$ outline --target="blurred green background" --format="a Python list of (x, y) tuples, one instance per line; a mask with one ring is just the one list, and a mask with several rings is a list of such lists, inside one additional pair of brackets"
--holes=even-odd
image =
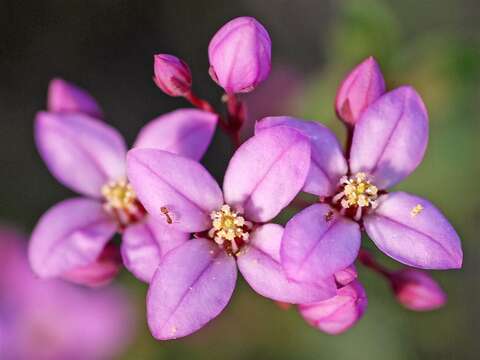
[[(133, 140), (139, 128), (155, 116), (188, 104), (164, 95), (152, 83), (152, 55), (157, 52), (173, 53), (185, 59), (192, 67), (195, 91), (219, 105), (221, 92), (208, 77), (207, 45), (212, 35), (227, 20), (240, 15), (254, 15), (266, 26), (272, 37), (274, 71), (271, 78), (247, 99), (251, 105), (251, 116), (288, 114), (324, 122), (344, 138), (342, 126), (334, 117), (333, 102), (337, 86), (349, 69), (369, 55), (375, 56), (380, 63), (390, 89), (401, 84), (412, 84), (423, 97), (430, 114), (430, 142), (426, 158), (418, 169), (400, 188), (428, 198), (440, 207), (452, 222), (462, 237), (465, 256), (463, 270), (433, 273), (450, 297), (445, 309), (430, 313), (414, 313), (401, 308), (395, 301), (387, 285), (375, 275), (361, 269), (361, 277), (369, 296), (369, 309), (360, 323), (344, 335), (334, 337), (320, 333), (303, 322), (294, 309), (282, 311), (274, 303), (255, 295), (242, 280), (227, 311), (197, 334), (178, 341), (157, 342), (150, 336), (143, 316), (146, 287), (124, 271), (117, 281), (126, 285), (137, 300), (140, 311), (138, 335), (123, 358), (130, 359), (477, 359), (480, 352), (480, 299), (478, 226), (480, 222), (480, 160), (480, 23), (480, 6), (476, 0), (447, 1), (379, 0), (354, 1), (285, 0), (189, 1), (69, 1), (55, 0), (32, 2), (3, 0), (0, 4), (0, 158), (0, 222), (12, 224), (29, 231), (46, 208), (72, 194), (53, 179), (37, 154), (33, 144), (32, 123), (35, 112), (44, 108), (48, 80), (57, 75), (87, 88), (102, 104), (108, 122), (119, 128), (129, 141)], [(227, 138), (218, 133), (203, 162), (220, 180), (231, 152)], [(396, 266), (375, 251), (379, 261)], [(376, 251), (367, 239), (364, 244)]]

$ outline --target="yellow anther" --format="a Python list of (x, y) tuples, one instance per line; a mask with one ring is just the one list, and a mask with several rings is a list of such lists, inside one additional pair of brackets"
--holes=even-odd
[(248, 241), (249, 235), (249, 231), (253, 225), (244, 219), (241, 215), (231, 209), (229, 205), (223, 205), (220, 210), (211, 212), (212, 226), (208, 234), (214, 241), (221, 245), (226, 241), (229, 241), (233, 252), (236, 252), (238, 249), (236, 240)]
[(354, 206), (363, 207), (369, 207), (367, 206), (375, 207), (378, 196), (378, 188), (372, 184), (365, 173), (358, 173), (353, 176), (349, 177), (344, 176), (340, 181), (340, 184), (343, 188), (333, 199), (334, 204), (340, 201), (341, 206), (346, 209)]
[(418, 204), (414, 207), (413, 207), (410, 213), (411, 216), (414, 217), (416, 216), (424, 210), (424, 207), (420, 204)]
[(136, 196), (131, 185), (125, 180), (120, 180), (118, 181), (113, 181), (106, 184), (102, 187), (101, 191), (104, 198), (107, 206), (115, 209), (124, 210), (128, 209), (134, 204), (136, 200)]

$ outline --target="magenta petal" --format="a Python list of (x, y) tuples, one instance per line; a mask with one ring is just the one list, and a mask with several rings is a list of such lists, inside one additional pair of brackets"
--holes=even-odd
[(86, 114), (96, 118), (102, 118), (103, 116), (100, 107), (94, 98), (87, 92), (85, 90), (59, 78), (55, 78), (50, 82), (48, 91), (47, 110), (51, 112), (77, 112)]
[(279, 116), (277, 117), (267, 117), (256, 123), (255, 129), (256, 133), (269, 128), (282, 125), (292, 127), (298, 130), (310, 139), (311, 147), (311, 162), (310, 171), (303, 189), (306, 192), (321, 196), (328, 196), (333, 194), (336, 189), (339, 180), (341, 176), (345, 175), (348, 169), (341, 147), (335, 135), (329, 129), (317, 122), (302, 120), (286, 116)]
[(35, 122), (35, 138), (39, 152), (52, 174), (64, 185), (84, 195), (96, 197), (100, 196), (102, 186), (110, 180), (117, 180), (125, 176), (125, 162), (126, 146), (122, 137), (115, 129), (100, 121), (78, 113), (60, 114), (41, 112), (37, 114)]
[(339, 334), (347, 330), (357, 323), (363, 315), (366, 309), (368, 302), (366, 293), (360, 282), (356, 280), (338, 290), (337, 296), (324, 301), (310, 304), (304, 304), (299, 306), (300, 315), (311, 325), (326, 333), (333, 335)]
[(364, 226), (369, 236), (382, 251), (396, 260), (410, 266), (428, 269), (440, 269), (461, 268), (463, 255), (459, 237), (444, 215), (432, 204), (425, 199), (402, 192), (395, 192), (382, 196), (379, 200), (379, 207), (371, 214), (364, 218)]
[(207, 149), (215, 132), (218, 116), (212, 113), (195, 109), (180, 109), (158, 117), (150, 122), (140, 131), (134, 147), (159, 149), (182, 155), (199, 161)]
[(167, 220), (161, 209), (168, 209), (170, 217), (173, 222), (172, 227), (188, 232), (197, 232), (207, 230), (211, 225), (210, 212), (219, 209), (223, 203), (222, 193), (217, 183), (202, 165), (197, 162), (179, 155), (160, 150), (148, 149), (134, 149), (128, 152), (127, 161), (127, 167), (128, 177), (134, 188), (140, 200), (150, 214), (160, 220), (166, 222)]
[(105, 212), (99, 202), (83, 198), (75, 198), (60, 202), (47, 211), (40, 219), (33, 231), (29, 248), (29, 258), (32, 269), (39, 276), (43, 278), (55, 277), (79, 267), (91, 264), (99, 257), (106, 244), (116, 231), (116, 225)]
[(213, 242), (205, 239), (192, 239), (166, 255), (157, 270), (150, 285), (147, 300), (147, 314), (149, 327), (154, 337), (161, 340), (172, 339), (188, 335), (198, 330), (211, 320), (220, 314), (230, 300), (236, 283), (237, 273), (235, 260)]
[(308, 139), (299, 132), (284, 125), (263, 131), (246, 141), (234, 154), (227, 168), (224, 180), (224, 192), (226, 202), (235, 208), (244, 210), (247, 220), (258, 222), (266, 222), (273, 218), (285, 207), (289, 204), (302, 188), (308, 174), (310, 163), (310, 147)]
[(298, 281), (312, 282), (332, 276), (336, 272), (344, 269), (349, 266), (355, 261), (360, 247), (361, 235), (359, 227), (357, 223), (342, 216), (326, 204), (316, 204), (305, 209), (293, 217), (286, 225), (282, 242), (281, 253), (282, 264), (288, 276)]
[(354, 264), (353, 264), (348, 267), (342, 270), (338, 271), (334, 274), (335, 280), (339, 285), (343, 286), (347, 285), (358, 278), (358, 274), (356, 268)]
[(264, 296), (277, 301), (296, 304), (301, 303), (306, 303), (323, 300), (331, 297), (336, 294), (336, 287), (333, 277), (317, 284), (303, 284), (287, 278), (280, 263), (280, 246), (283, 233), (283, 229), (280, 225), (272, 224), (266, 224), (256, 229), (252, 234), (248, 243), (239, 255), (237, 261), (240, 271), (245, 279), (256, 292)]
[(412, 173), (422, 160), (427, 146), (428, 138), (428, 115), (423, 101), (413, 88), (406, 86), (402, 86), (384, 95), (366, 109), (357, 123), (355, 129), (350, 156), (350, 169), (352, 173), (365, 172), (371, 175), (376, 186), (382, 190), (394, 185)]
[(163, 221), (159, 221), (149, 217), (145, 222), (129, 226), (123, 234), (121, 249), (124, 266), (139, 279), (146, 282), (150, 282), (163, 256), (189, 239), (189, 234), (184, 232), (178, 231), (171, 227)]

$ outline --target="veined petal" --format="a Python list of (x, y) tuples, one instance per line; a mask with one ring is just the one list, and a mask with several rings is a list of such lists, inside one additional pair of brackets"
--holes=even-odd
[(328, 128), (317, 122), (298, 119), (286, 116), (280, 116), (276, 117), (267, 117), (256, 123), (254, 132), (258, 133), (262, 130), (277, 126), (286, 126), (294, 128), (298, 130), (310, 139), (311, 147), (311, 160), (310, 171), (303, 189), (306, 192), (321, 196), (328, 196), (333, 194), (336, 189), (340, 177), (347, 173), (348, 167), (340, 145), (335, 135)]
[(235, 260), (213, 242), (205, 239), (192, 239), (169, 253), (164, 257), (151, 282), (147, 299), (147, 314), (149, 327), (154, 337), (161, 340), (173, 339), (188, 335), (198, 330), (211, 320), (220, 314), (231, 298), (236, 282), (237, 273)]
[(150, 122), (142, 128), (135, 143), (134, 147), (141, 148), (153, 148), (167, 151), (178, 154), (197, 160), (201, 159), (208, 147), (214, 134), (218, 118), (217, 114), (195, 109), (180, 109), (160, 116)]
[(355, 280), (349, 284), (339, 289), (337, 296), (324, 301), (310, 304), (303, 304), (299, 306), (300, 315), (311, 325), (326, 333), (333, 335), (339, 334), (347, 330), (357, 323), (363, 315), (366, 309), (368, 302), (365, 290), (359, 281)]
[(83, 198), (75, 198), (60, 202), (47, 211), (40, 219), (33, 231), (29, 247), (29, 258), (32, 269), (39, 277), (48, 278), (59, 276), (73, 269), (93, 263), (99, 256), (107, 243), (116, 231), (116, 225), (106, 213), (99, 202)]
[(101, 195), (101, 187), (110, 180), (117, 180), (125, 176), (125, 164), (126, 146), (122, 137), (115, 129), (100, 121), (79, 113), (66, 113), (62, 114), (43, 112), (39, 112), (35, 120), (35, 139), (39, 152), (52, 174), (63, 184), (71, 189), (87, 196), (97, 197)]
[(264, 296), (274, 300), (289, 303), (307, 303), (326, 299), (336, 295), (336, 286), (333, 277), (317, 284), (303, 283), (288, 279), (283, 271), (280, 261), (280, 246), (283, 233), (282, 226), (275, 224), (266, 224), (258, 228), (252, 233), (248, 243), (240, 253), (237, 260), (240, 271), (245, 279), (256, 292)]
[(265, 222), (273, 218), (285, 207), (289, 204), (302, 188), (308, 174), (310, 163), (310, 147), (308, 139), (298, 131), (287, 127), (281, 126), (263, 131), (248, 140), (235, 152), (227, 168), (224, 180), (224, 192), (226, 202), (237, 209), (243, 209), (248, 220), (258, 222)]
[(329, 277), (351, 265), (356, 259), (360, 247), (361, 235), (359, 227), (357, 223), (342, 216), (326, 204), (315, 204), (296, 214), (286, 225), (282, 241), (281, 252), (281, 261), (288, 277), (298, 281), (311, 282)]
[(96, 118), (103, 118), (102, 110), (94, 98), (85, 90), (73, 84), (59, 78), (55, 78), (49, 83), (48, 93), (47, 108), (49, 112), (77, 112), (86, 114)]
[(422, 198), (403, 192), (395, 192), (382, 196), (379, 200), (379, 205), (376, 210), (364, 218), (364, 226), (369, 236), (382, 251), (396, 260), (410, 266), (427, 269), (440, 269), (461, 268), (463, 255), (459, 237), (444, 215), (430, 202)]
[(428, 115), (423, 101), (413, 88), (407, 86), (403, 86), (385, 94), (363, 112), (355, 127), (350, 157), (350, 169), (352, 173), (364, 172), (371, 175), (376, 186), (381, 189), (385, 189), (396, 184), (413, 172), (422, 160), (427, 147), (428, 137)]
[(189, 239), (189, 234), (184, 232), (179, 231), (169, 226), (163, 221), (156, 220), (149, 216), (145, 222), (128, 226), (123, 235), (121, 249), (124, 266), (139, 279), (146, 282), (150, 282), (162, 258), (171, 250), (179, 246)]
[(127, 161), (127, 169), (128, 177), (140, 200), (150, 214), (161, 221), (167, 222), (165, 211), (167, 211), (172, 222), (171, 226), (186, 232), (197, 232), (207, 230), (211, 225), (210, 213), (220, 208), (223, 203), (222, 193), (217, 183), (204, 167), (197, 162), (179, 155), (160, 150), (148, 149), (134, 149), (128, 152)]

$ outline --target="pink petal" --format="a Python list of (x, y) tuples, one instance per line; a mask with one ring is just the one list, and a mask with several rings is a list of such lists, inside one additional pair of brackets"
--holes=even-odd
[(77, 112), (86, 114), (96, 118), (103, 118), (102, 110), (94, 98), (85, 90), (59, 78), (55, 78), (50, 82), (48, 91), (47, 110), (51, 112)]
[(145, 222), (129, 226), (123, 234), (121, 249), (124, 266), (139, 279), (146, 282), (150, 282), (163, 256), (189, 239), (188, 233), (178, 231), (161, 221), (155, 220), (149, 217)]
[(342, 270), (338, 271), (334, 274), (335, 280), (338, 284), (343, 286), (347, 285), (358, 278), (358, 274), (356, 268), (354, 264), (353, 264), (348, 267)]
[(75, 198), (60, 202), (47, 211), (40, 219), (33, 231), (29, 248), (29, 258), (32, 269), (39, 277), (46, 278), (59, 276), (73, 269), (93, 263), (99, 256), (107, 243), (116, 231), (116, 225), (104, 211), (100, 202), (83, 198)]
[(293, 217), (286, 225), (281, 248), (281, 258), (284, 269), (289, 277), (298, 281), (313, 282), (319, 279), (324, 279), (349, 266), (355, 261), (360, 247), (361, 235), (359, 227), (357, 223), (342, 216), (326, 204), (315, 204), (305, 209)]
[(218, 116), (212, 113), (195, 109), (180, 109), (158, 117), (143, 127), (139, 134), (134, 147), (147, 148), (153, 148), (167, 151), (185, 156), (197, 160), (201, 159), (208, 147), (214, 134), (218, 118)]
[(311, 147), (311, 162), (310, 171), (303, 190), (306, 192), (321, 196), (328, 196), (333, 194), (336, 189), (340, 177), (346, 174), (348, 169), (341, 147), (335, 135), (326, 127), (317, 122), (302, 120), (286, 116), (280, 116), (276, 117), (267, 117), (256, 123), (255, 129), (256, 133), (269, 128), (282, 125), (291, 127), (298, 130), (310, 139)]
[(78, 113), (60, 114), (41, 112), (37, 114), (35, 122), (35, 138), (39, 152), (52, 174), (63, 184), (71, 189), (87, 196), (99, 197), (103, 185), (110, 180), (117, 180), (125, 176), (125, 162), (126, 146), (122, 137), (115, 129), (100, 121)]
[(92, 263), (72, 269), (67, 272), (62, 274), (62, 278), (71, 282), (92, 287), (97, 287), (109, 284), (119, 272), (122, 266), (121, 258), (119, 252), (118, 246), (112, 243), (108, 243), (102, 251), (98, 258)]
[(356, 124), (350, 156), (350, 169), (352, 173), (365, 172), (371, 175), (376, 185), (381, 189), (385, 189), (394, 185), (412, 173), (422, 160), (427, 146), (428, 138), (428, 115), (423, 101), (413, 88), (406, 86), (402, 86), (384, 95), (365, 110), (360, 119)]
[(322, 283), (316, 284), (303, 284), (287, 278), (280, 263), (280, 246), (283, 233), (283, 229), (280, 225), (272, 224), (267, 224), (255, 229), (251, 236), (247, 246), (241, 251), (237, 261), (240, 271), (245, 279), (256, 292), (264, 296), (274, 300), (289, 303), (307, 303), (326, 299), (336, 295), (336, 287), (333, 277), (328, 279)]
[(366, 309), (368, 302), (366, 293), (360, 282), (356, 280), (338, 290), (337, 296), (324, 301), (310, 304), (304, 304), (299, 306), (300, 313), (309, 324), (328, 334), (335, 335), (339, 334), (347, 330), (357, 323), (363, 315)]
[(274, 217), (291, 202), (304, 185), (310, 167), (310, 148), (308, 139), (296, 130), (281, 126), (263, 131), (246, 141), (234, 154), (227, 168), (224, 180), (224, 192), (226, 202), (237, 209), (243, 209), (248, 220), (258, 222), (266, 222)]
[(162, 210), (168, 209), (173, 227), (186, 232), (197, 232), (207, 230), (211, 225), (210, 212), (219, 209), (223, 203), (222, 193), (217, 183), (202, 165), (197, 162), (179, 155), (160, 150), (148, 149), (134, 149), (128, 152), (127, 161), (127, 167), (128, 177), (134, 188), (140, 200), (150, 214), (156, 218), (166, 223), (167, 219)]
[(379, 200), (379, 207), (372, 213), (364, 218), (365, 229), (370, 237), (383, 252), (398, 261), (410, 266), (428, 269), (440, 269), (461, 268), (463, 255), (459, 237), (444, 215), (432, 204), (425, 199), (402, 192), (395, 192), (382, 196)]
[(237, 274), (235, 260), (213, 242), (205, 239), (192, 239), (166, 255), (155, 274), (150, 285), (147, 301), (147, 314), (149, 327), (154, 337), (161, 340), (179, 338), (190, 334), (198, 330), (211, 320), (220, 314), (230, 300), (235, 286)]

